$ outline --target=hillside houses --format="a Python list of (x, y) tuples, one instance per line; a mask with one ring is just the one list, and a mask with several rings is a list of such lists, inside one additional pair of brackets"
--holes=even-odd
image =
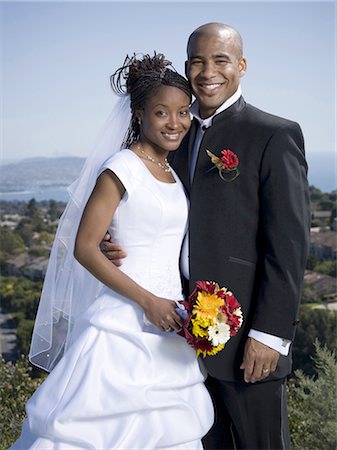
[(317, 259), (322, 260), (335, 260), (337, 255), (337, 235), (335, 231), (327, 231), (323, 232), (312, 232), (310, 240), (310, 254)]
[(24, 276), (28, 278), (33, 281), (42, 280), (44, 279), (46, 273), (48, 262), (48, 258), (44, 257), (35, 257), (31, 256), (27, 253), (23, 253), (7, 260), (5, 264), (5, 268), (7, 275), (12, 276)]

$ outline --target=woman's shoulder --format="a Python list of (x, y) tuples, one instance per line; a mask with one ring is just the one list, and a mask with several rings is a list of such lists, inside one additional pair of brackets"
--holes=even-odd
[(142, 164), (138, 157), (134, 152), (129, 149), (123, 149), (118, 152), (106, 160), (102, 165), (99, 171), (99, 174), (108, 169), (115, 173), (122, 182), (126, 188), (137, 185), (142, 182), (144, 174), (142, 168)]
[(141, 171), (141, 166), (140, 161), (136, 154), (131, 150), (126, 148), (121, 150), (106, 160), (102, 165), (101, 170), (109, 169), (113, 171), (117, 169), (121, 170), (130, 171), (134, 173), (134, 175)]
[(108, 165), (119, 163), (117, 164), (134, 165), (137, 163), (137, 157), (133, 151), (127, 148), (124, 148), (107, 159), (103, 164), (105, 166), (110, 166)]

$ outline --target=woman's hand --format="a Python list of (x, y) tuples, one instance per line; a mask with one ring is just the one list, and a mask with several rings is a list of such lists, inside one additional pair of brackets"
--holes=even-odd
[(183, 325), (183, 321), (181, 317), (177, 314), (176, 309), (177, 307), (174, 301), (159, 297), (154, 296), (152, 300), (147, 302), (147, 303), (143, 308), (147, 318), (150, 322), (162, 331), (180, 331)]

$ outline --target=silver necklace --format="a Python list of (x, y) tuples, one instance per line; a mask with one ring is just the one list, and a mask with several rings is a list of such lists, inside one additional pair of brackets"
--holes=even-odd
[(163, 170), (168, 173), (171, 172), (171, 168), (167, 160), (167, 158), (165, 158), (164, 163), (162, 163), (159, 161), (158, 161), (150, 155), (145, 152), (140, 146), (139, 143), (136, 147), (136, 149), (140, 151), (148, 160), (157, 165)]

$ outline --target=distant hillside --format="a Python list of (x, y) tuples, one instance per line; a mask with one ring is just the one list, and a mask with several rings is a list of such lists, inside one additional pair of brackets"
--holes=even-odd
[[(39, 157), (37, 158), (30, 158), (15, 162), (4, 164), (0, 164), (0, 193), (27, 191), (34, 191), (68, 186), (76, 179), (79, 174), (85, 159), (80, 157)], [(334, 153), (328, 152), (318, 152), (316, 153), (308, 153), (307, 158), (309, 169), (308, 174), (309, 184), (314, 186), (325, 192), (330, 192), (337, 189), (337, 176)]]
[(2, 165), (0, 168), (0, 192), (15, 192), (45, 188), (67, 186), (75, 180), (79, 174), (85, 159), (80, 157), (65, 157), (47, 158), (40, 157), (25, 159), (18, 162)]

